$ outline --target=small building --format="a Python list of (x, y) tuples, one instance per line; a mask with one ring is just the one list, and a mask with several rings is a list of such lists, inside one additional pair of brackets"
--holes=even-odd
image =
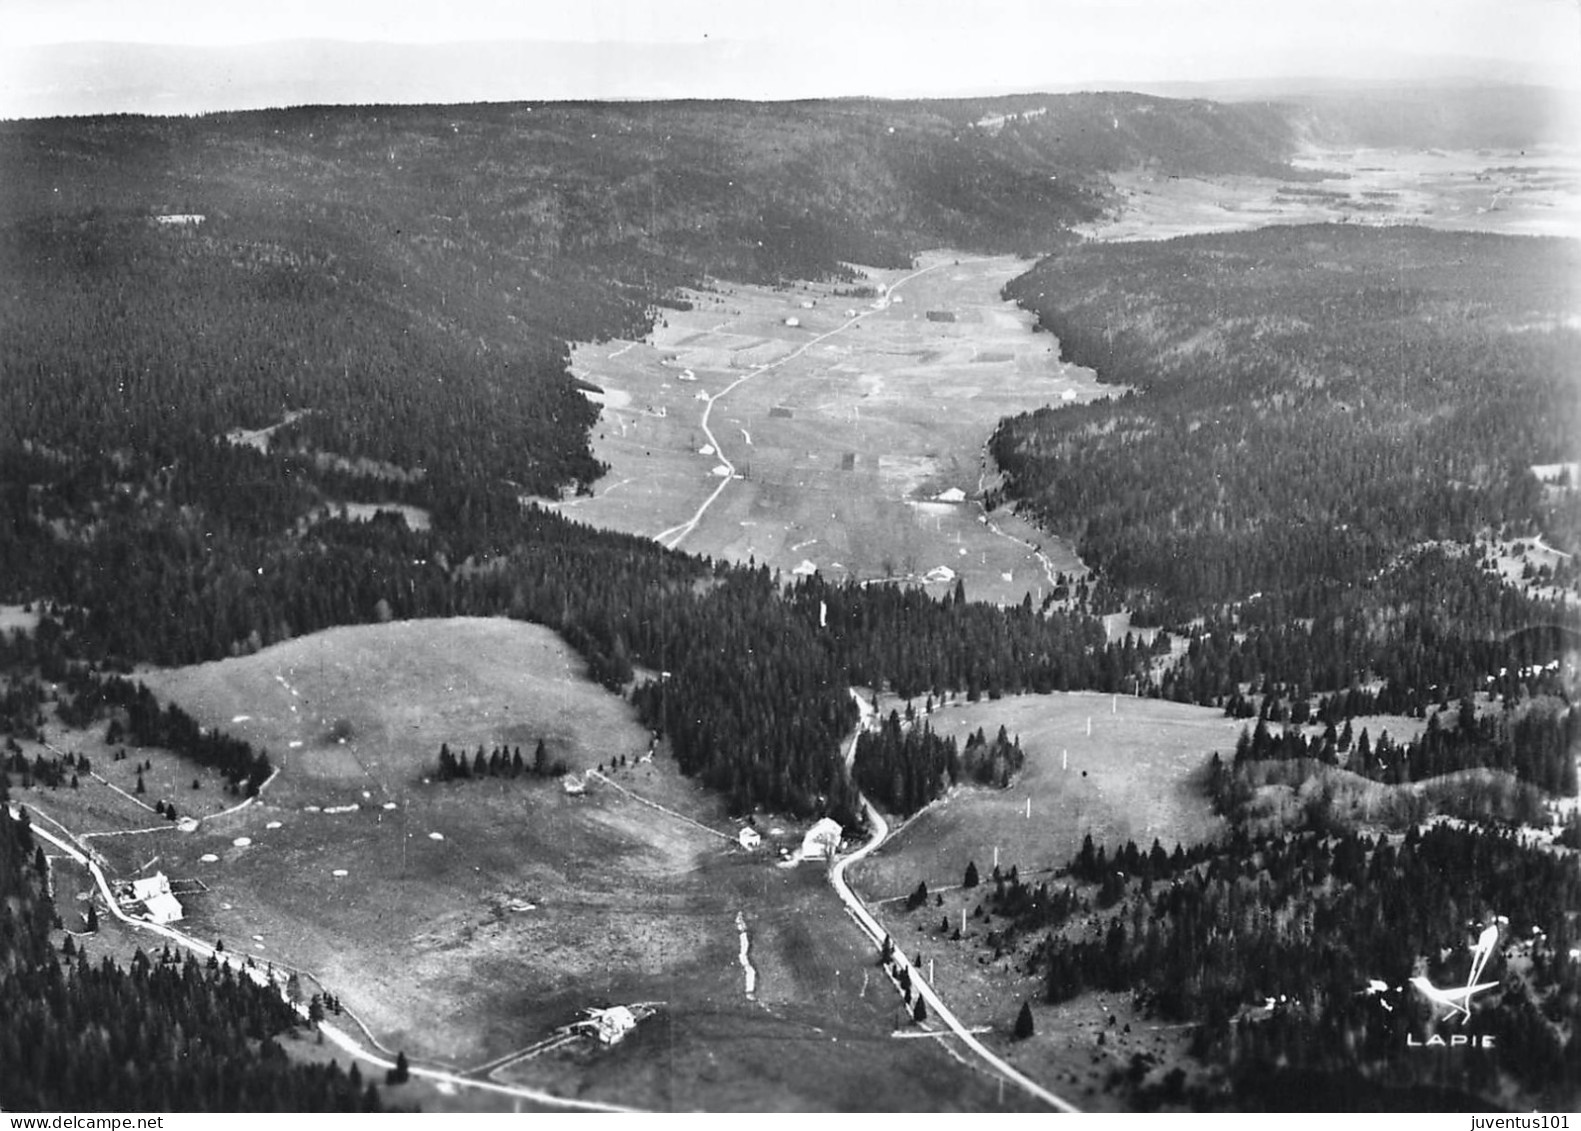
[(757, 849), (762, 844), (762, 837), (756, 830), (750, 827), (743, 827), (738, 833), (738, 842), (743, 849), (750, 851)]
[(608, 1009), (590, 1009), (590, 1026), (594, 1034), (602, 1044), (611, 1045), (618, 1043), (637, 1025), (637, 1019), (630, 1009), (625, 1006), (614, 1006)]
[(567, 795), (579, 795), (585, 793), (587, 788), (585, 781), (579, 776), (575, 774), (567, 774), (562, 780), (562, 787)]
[(161, 872), (149, 878), (134, 880), (132, 884), (133, 901), (142, 903), (149, 919), (156, 924), (166, 924), (182, 920), (184, 916), (182, 905), (171, 892), (168, 878)]
[(811, 827), (805, 834), (801, 852), (802, 857), (806, 859), (831, 858), (838, 853), (842, 832), (841, 825), (829, 818), (822, 818)]
[(939, 502), (959, 504), (965, 501), (967, 496), (963, 490), (957, 487), (951, 487), (934, 496), (934, 500)]
[(801, 325), (800, 318), (793, 316), (784, 319), (784, 325), (788, 327), (795, 328)]

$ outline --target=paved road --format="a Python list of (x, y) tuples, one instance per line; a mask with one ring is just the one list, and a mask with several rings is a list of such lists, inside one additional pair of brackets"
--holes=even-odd
[[(1077, 1113), (1080, 1109), (1030, 1079), (988, 1049), (958, 1020), (923, 977), (920, 971), (905, 955), (901, 946), (895, 946), (894, 961), (909, 972), (910, 983), (932, 1011), (967, 1047), (1007, 1081), (1047, 1105), (1062, 1112)], [(844, 877), (848, 868), (864, 859), (881, 845), (889, 835), (888, 823), (864, 795), (861, 799), (874, 833), (866, 844), (836, 861), (830, 871), (830, 882), (852, 915), (879, 947), (887, 933), (852, 890)], [(857, 734), (865, 729), (874, 713), (870, 705), (853, 689), (852, 694), (862, 711), (863, 718)], [(848, 761), (854, 757), (856, 740), (854, 736), (847, 755)]]

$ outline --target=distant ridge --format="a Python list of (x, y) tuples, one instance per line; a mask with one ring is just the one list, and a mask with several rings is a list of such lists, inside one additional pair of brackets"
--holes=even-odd
[(1413, 58), (1377, 52), (1348, 58), (1340, 74), (1180, 81), (1129, 77), (1085, 80), (1052, 63), (1046, 78), (1013, 80), (1007, 85), (957, 82), (948, 75), (919, 74), (914, 85), (876, 90), (877, 78), (856, 69), (843, 90), (815, 89), (814, 67), (798, 67), (797, 46), (724, 40), (667, 44), (501, 41), (410, 44), (296, 38), (252, 45), (194, 46), (115, 42), (89, 42), (16, 48), (0, 44), (0, 119), (129, 113), (175, 115), (313, 105), (406, 105), (533, 101), (655, 101), (697, 99), (782, 101), (836, 98), (984, 98), (1036, 92), (1127, 91), (1164, 97), (1221, 101), (1304, 101), (1316, 97), (1394, 97), (1402, 91), (1435, 91), (1458, 99), (1462, 92), (1521, 88), (1560, 103), (1581, 97), (1576, 74), (1518, 69), (1498, 60)]

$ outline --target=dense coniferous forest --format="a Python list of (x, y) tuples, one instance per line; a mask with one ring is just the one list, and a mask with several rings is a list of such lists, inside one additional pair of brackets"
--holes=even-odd
[[(1252, 839), (1239, 832), (1221, 844), (1168, 853), (1156, 841), (1148, 853), (1129, 843), (1109, 856), (1089, 838), (1059, 878), (1035, 886), (998, 874), (982, 905), (992, 927), (990, 946), (1027, 942), (1050, 1001), (1062, 1001), (1092, 988), (1130, 993), (1147, 1015), (1169, 1022), (1196, 1021), (1193, 1051), (1217, 1069), (1209, 1084), (1150, 1101), (1206, 1107), (1349, 1110), (1360, 1093), (1365, 1107), (1420, 1103), (1456, 1110), (1515, 1083), (1516, 1106), (1573, 1107), (1581, 1067), (1581, 964), (1574, 956), (1581, 883), (1571, 858), (1522, 846), (1511, 836), (1439, 825), (1393, 837), (1288, 833)], [(1500, 925), (1499, 944), (1483, 978), (1500, 986), (1474, 1009), (1473, 1030), (1496, 1038), (1492, 1049), (1411, 1047), (1450, 1031), (1406, 985), (1419, 974), (1440, 987), (1464, 982), (1470, 940), (1494, 921)], [(1306, 1079), (1296, 1092), (1268, 1087), (1268, 1079)]]
[[(1453, 620), (1461, 627), (1442, 666), (1462, 668), (1473, 646), (1560, 616), (1539, 602), (1506, 597), (1503, 586), (1442, 554), (1411, 557), (1439, 541), (1464, 546), (1495, 532), (1573, 534), (1581, 494), (1544, 492), (1528, 465), (1576, 458), (1581, 416), (1574, 375), (1581, 366), (1581, 336), (1566, 320), (1576, 306), (1577, 252), (1571, 241), (1327, 225), (1083, 247), (1059, 254), (1006, 288), (1059, 338), (1064, 356), (1135, 392), (1098, 404), (1027, 414), (1002, 423), (991, 447), (1027, 514), (1076, 540), (1083, 555), (1143, 618), (1176, 624), (1261, 595), (1271, 624), (1312, 617), (1322, 626), (1348, 617), (1366, 620), (1369, 649), (1335, 654), (1376, 667), (1399, 663), (1390, 649), (1411, 643), (1416, 621)], [(1448, 580), (1458, 607), (1446, 611), (1420, 594)], [(1575, 627), (1574, 605), (1559, 621)]]
[(0, 990), (0, 1067), (0, 1106), (11, 1111), (382, 1111), (377, 1087), (363, 1081), (356, 1069), (290, 1060), (276, 1038), (305, 1024), (275, 988), (261, 986), (226, 963), (205, 967), (189, 956), (184, 962), (167, 952), (151, 957), (139, 950), (127, 969), (108, 958), (90, 959), (91, 936), (80, 943), (57, 929), (45, 860), (25, 818), (13, 819), (0, 781)]

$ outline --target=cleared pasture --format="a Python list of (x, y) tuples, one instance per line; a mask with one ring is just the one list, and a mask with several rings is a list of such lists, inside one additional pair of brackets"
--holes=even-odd
[(950, 703), (930, 717), (935, 732), (955, 736), (960, 743), (981, 727), (991, 738), (1001, 724), (1020, 741), (1027, 763), (1006, 790), (962, 786), (914, 819), (855, 871), (854, 884), (865, 896), (880, 899), (904, 895), (925, 879), (930, 886), (959, 883), (969, 860), (987, 874), (997, 846), (1002, 867), (1018, 866), (1023, 875), (1060, 866), (1073, 856), (1085, 835), (1112, 846), (1132, 838), (1145, 850), (1156, 836), (1166, 847), (1211, 839), (1223, 829), (1193, 780), (1215, 751), (1230, 755), (1243, 723), (1212, 709), (1155, 700), (1085, 692), (1007, 697), (994, 701)]
[[(1211, 709), (1145, 699), (1077, 692), (969, 703), (953, 701), (930, 716), (934, 730), (964, 740), (980, 727), (991, 737), (1001, 724), (1020, 739), (1027, 763), (1007, 790), (960, 787), (901, 827), (886, 845), (853, 870), (853, 882), (900, 947), (934, 969), (933, 984), (965, 1024), (989, 1027), (998, 1038), (986, 1037), (1022, 1070), (1085, 1108), (1109, 1111), (1117, 1102), (1107, 1076), (1138, 1053), (1153, 1057), (1158, 1075), (1178, 1065), (1191, 1071), (1185, 1030), (1162, 1028), (1136, 1014), (1125, 995), (1089, 994), (1056, 1007), (1043, 1003), (1043, 977), (1026, 972), (1026, 946), (995, 958), (985, 936), (996, 925), (972, 916), (987, 892), (960, 888), (968, 862), (974, 862), (988, 885), (997, 847), (1000, 864), (1035, 884), (1077, 852), (1085, 834), (1112, 848), (1133, 838), (1144, 851), (1156, 836), (1167, 848), (1213, 838), (1224, 830), (1194, 781), (1214, 750), (1231, 753), (1242, 723)], [(1027, 1041), (1009, 1040), (1022, 1001), (1032, 1002), (1037, 1035)], [(927, 906), (908, 913), (903, 900), (923, 880), (933, 895)]]
[[(777, 869), (771, 849), (752, 854), (595, 781), (584, 796), (569, 796), (553, 781), (489, 779), (425, 784), (441, 740), (458, 749), (518, 743), (529, 761), (538, 736), (575, 770), (599, 765), (624, 787), (733, 838), (735, 828), (714, 799), (677, 774), (666, 753), (638, 766), (650, 738), (624, 703), (584, 680), (580, 662), (544, 628), (500, 620), (459, 619), (338, 629), (223, 662), (144, 675), (199, 719), (265, 745), (285, 768), (257, 804), (188, 833), (159, 834), (166, 874), (201, 877), (209, 891), (186, 901), (188, 931), (224, 941), (231, 952), (310, 970), (383, 1042), (417, 1060), (467, 1070), (535, 1043), (588, 1006), (663, 1001), (659, 1025), (612, 1051), (593, 1048), (527, 1061), (500, 1077), (643, 1107), (994, 1107), (997, 1090), (929, 1042), (891, 1040), (896, 998), (869, 970), (875, 959), (816, 868)], [(143, 863), (136, 837), (97, 841), (118, 875)], [(737, 912), (745, 915), (758, 982), (749, 1000), (738, 960)], [(799, 841), (800, 829), (784, 828), (779, 839)]]
[[(692, 311), (669, 311), (647, 341), (580, 345), (573, 351), (573, 372), (604, 390), (593, 452), (613, 468), (590, 497), (553, 503), (582, 522), (654, 537), (689, 520), (718, 485), (722, 454), (737, 473), (680, 545), (686, 550), (790, 571), (807, 563), (833, 578), (902, 578), (918, 581), (941, 565), (960, 575), (973, 598), (1013, 602), (1050, 585), (1039, 546), (1055, 571), (1081, 568), (1072, 551), (1053, 537), (1006, 537), (988, 526), (974, 498), (993, 477), (982, 447), (1000, 418), (1053, 403), (1078, 403), (1110, 394), (1088, 371), (1060, 364), (1054, 338), (1033, 332), (1031, 316), (998, 298), (1000, 287), (1028, 266), (1015, 258), (967, 259), (931, 252), (911, 271), (867, 271), (869, 285), (886, 289), (874, 299), (837, 294), (849, 285), (809, 284), (784, 289), (737, 287), (691, 294)], [(951, 488), (965, 494), (964, 502), (931, 504)], [(712, 441), (701, 425), (709, 396), (719, 396), (708, 417)], [(929, 320), (928, 311), (951, 313), (955, 321)]]

